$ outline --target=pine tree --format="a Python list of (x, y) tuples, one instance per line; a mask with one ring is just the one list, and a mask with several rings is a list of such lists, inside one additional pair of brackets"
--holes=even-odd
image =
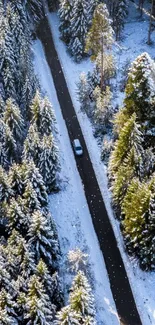
[(76, 325), (80, 325), (81, 323), (81, 314), (76, 312), (77, 311), (72, 310), (70, 306), (65, 306), (67, 307), (62, 308), (62, 310), (57, 313), (57, 319), (55, 323), (57, 324), (55, 325), (69, 325), (67, 324)]
[(99, 53), (101, 53), (112, 45), (113, 39), (113, 31), (111, 25), (110, 26), (111, 23), (106, 5), (104, 4), (99, 4), (96, 8), (94, 12), (94, 14), (92, 22), (92, 26), (89, 31), (87, 36), (86, 43), (86, 50), (87, 52), (91, 51), (91, 59), (94, 61), (97, 57)]
[(5, 309), (0, 308), (0, 324), (3, 325), (18, 325), (18, 324), (17, 320), (13, 317), (10, 317)]
[(115, 143), (113, 152), (112, 152), (109, 164), (109, 170), (112, 176), (113, 176), (123, 162), (129, 152), (132, 148), (135, 148), (137, 155), (137, 162), (138, 160), (138, 156), (140, 156), (142, 149), (141, 145), (142, 141), (142, 134), (140, 130), (140, 126), (136, 121), (137, 118), (135, 112), (130, 118), (124, 125), (119, 135), (119, 138)]
[(111, 1), (106, 1), (107, 3), (108, 8), (113, 21), (113, 27), (116, 35), (116, 39), (117, 41), (120, 37), (121, 32), (124, 26), (124, 21), (127, 14), (128, 6), (128, 0), (109, 0)]
[[(7, 314), (13, 319), (14, 318), (17, 322), (16, 318), (17, 320), (17, 315), (15, 310), (16, 310), (17, 305), (13, 300), (10, 294), (4, 289), (2, 289), (0, 293), (0, 310), (6, 310)], [(17, 323), (18, 325), (18, 322)]]
[(36, 125), (32, 124), (31, 124), (28, 131), (27, 136), (24, 143), (23, 155), (23, 159), (28, 160), (26, 161), (33, 160), (37, 167), (38, 165), (39, 156), (41, 152), (41, 146), (38, 131), (37, 133)]
[(4, 116), (4, 121), (9, 127), (12, 133), (14, 138), (17, 140), (21, 139), (22, 138), (24, 122), (21, 115), (20, 111), (17, 105), (16, 106), (14, 102), (11, 98), (6, 101), (6, 104)]
[(27, 231), (29, 226), (30, 220), (30, 216), (25, 206), (25, 201), (20, 198), (16, 199), (12, 198), (12, 199), (6, 209), (6, 213), (8, 220), (8, 229), (10, 234), (14, 228), (15, 229), (18, 230), (23, 236)]
[(143, 154), (142, 141), (142, 135), (140, 131), (140, 126), (136, 122), (136, 116), (134, 113), (129, 120), (125, 124), (123, 128), (120, 133), (119, 138), (114, 145), (114, 149), (111, 154), (109, 162), (109, 172), (112, 179), (112, 187), (113, 197), (116, 203), (121, 203), (125, 195), (129, 185), (133, 177), (139, 176), (141, 178), (143, 172), (142, 169), (142, 158)]
[(110, 102), (111, 102), (112, 94), (109, 87), (107, 85), (106, 90), (101, 92), (101, 90), (99, 86), (97, 86), (94, 91), (95, 105), (94, 114), (95, 122), (100, 124), (103, 126), (108, 126), (110, 119), (112, 116), (112, 108)]
[[(134, 111), (137, 115), (138, 122), (142, 125), (146, 142), (145, 146), (150, 144), (150, 137), (153, 144), (154, 142), (154, 137), (153, 132), (151, 135), (151, 130), (153, 130), (155, 124), (154, 115), (154, 107), (155, 103), (154, 101), (155, 95), (155, 91), (153, 86), (154, 82), (155, 68), (155, 64), (147, 53), (143, 53), (142, 55), (138, 56), (136, 60), (132, 64), (131, 68), (128, 75), (128, 79), (125, 91), (126, 96), (125, 96), (123, 113), (128, 119)], [(149, 129), (149, 134), (148, 132)]]
[(27, 324), (31, 325), (36, 324), (49, 325), (53, 323), (53, 319), (55, 311), (49, 300), (48, 296), (45, 293), (42, 283), (41, 283), (39, 278), (35, 275), (33, 275), (30, 279), (28, 287), (28, 294), (26, 298), (26, 304), (25, 309), (26, 309), (24, 318)]
[(108, 49), (109, 49), (113, 42), (113, 30), (111, 26), (111, 22), (109, 17), (109, 13), (105, 4), (99, 4), (96, 8), (94, 12), (92, 23), (92, 25), (87, 35), (86, 42), (86, 46), (85, 50), (89, 53), (90, 51), (92, 61), (95, 61), (100, 55), (101, 59), (100, 69), (101, 77), (101, 90), (103, 90), (103, 87), (105, 83), (104, 77), (103, 72), (104, 74), (103, 68), (104, 70), (104, 55)]
[(71, 0), (62, 0), (60, 1), (59, 10), (59, 14), (60, 22), (59, 29), (61, 33), (61, 37), (63, 41), (65, 41), (66, 44), (69, 44), (71, 36), (70, 26), (71, 22), (72, 15), (73, 5)]
[(155, 205), (154, 186), (153, 188), (153, 192), (151, 192), (148, 211), (144, 214), (145, 220), (145, 225), (144, 227), (139, 245), (139, 253), (138, 255), (140, 259), (140, 265), (143, 269), (148, 270), (154, 270), (155, 268)]
[(3, 117), (3, 114), (5, 110), (5, 103), (1, 95), (0, 96), (0, 118)]
[(75, 277), (73, 281), (73, 283), (71, 289), (70, 300), (69, 298), (70, 304), (72, 309), (78, 312), (80, 311), (82, 315), (82, 317), (87, 315), (95, 317), (94, 299), (91, 290), (90, 286), (86, 277), (82, 271), (79, 271)]
[(30, 245), (32, 245), (32, 248), (35, 254), (36, 259), (37, 263), (41, 257), (51, 268), (53, 265), (53, 263), (56, 258), (56, 256), (59, 252), (58, 243), (55, 239), (53, 230), (50, 227), (48, 221), (45, 217), (42, 212), (38, 210), (34, 212), (31, 218), (31, 222), (28, 234), (29, 242)]
[(44, 135), (50, 135), (52, 131), (56, 120), (52, 106), (49, 101), (47, 97), (46, 96), (43, 100), (41, 97), (39, 91), (37, 91), (32, 103), (31, 109), (32, 113), (32, 123), (34, 123), (37, 127), (38, 132), (43, 136)]
[(77, 85), (77, 91), (78, 99), (81, 105), (81, 109), (84, 110), (89, 116), (90, 108), (90, 103), (91, 105), (89, 94), (89, 87), (86, 75), (84, 74), (86, 73), (82, 73), (80, 76), (80, 79)]
[(54, 188), (56, 180), (56, 175), (59, 168), (58, 157), (58, 150), (55, 144), (54, 139), (52, 135), (48, 136), (44, 136), (42, 141), (41, 148), (41, 152), (39, 157), (38, 166), (39, 169), (44, 181), (48, 191), (50, 191)]
[(68, 48), (70, 52), (78, 63), (81, 60), (84, 55), (85, 51), (85, 43), (86, 35), (87, 35), (90, 22), (90, 17), (89, 12), (88, 1), (86, 0), (76, 0), (73, 7), (72, 12), (72, 17), (70, 27), (70, 31), (71, 37)]
[(86, 277), (82, 271), (79, 271), (75, 277), (72, 284), (71, 291), (69, 299), (69, 305), (65, 307), (64, 307), (57, 313), (56, 322), (57, 325), (80, 324), (87, 324), (96, 325), (95, 318), (94, 298), (93, 297), (90, 286)]
[(12, 191), (13, 189), (14, 197), (22, 196), (24, 192), (25, 188), (25, 169), (23, 165), (24, 164), (18, 164), (14, 163), (9, 170), (9, 178), (10, 182)]
[(138, 253), (140, 249), (140, 244), (142, 237), (143, 231), (145, 227), (145, 215), (149, 208), (150, 197), (151, 193), (149, 183), (142, 183), (137, 179), (133, 179), (129, 187), (128, 188), (127, 192), (122, 204), (122, 213), (124, 217), (123, 224), (124, 233), (127, 244), (127, 246), (130, 251), (134, 250), (137, 254)]
[(28, 15), (30, 21), (33, 20), (37, 25), (43, 16), (44, 11), (43, 8), (43, 4), (41, 0), (26, 0), (25, 3), (26, 3), (26, 7)]
[(57, 307), (58, 305), (59, 304), (61, 299), (60, 294), (60, 288), (58, 276), (58, 273), (56, 272), (51, 276), (47, 266), (41, 258), (36, 268), (36, 274), (40, 280), (43, 285), (45, 290), (49, 297), (52, 302), (56, 302)]
[(23, 197), (25, 200), (25, 205), (28, 209), (30, 213), (33, 213), (34, 210), (39, 210), (41, 207), (36, 191), (35, 191), (31, 182), (31, 181), (28, 180), (26, 184), (25, 191), (23, 195)]
[(48, 198), (45, 185), (42, 177), (40, 173), (39, 174), (39, 170), (35, 165), (32, 159), (29, 161), (23, 161), (23, 166), (25, 174), (24, 173), (24, 178), (26, 185), (28, 181), (30, 181), (34, 191), (36, 192), (37, 198), (40, 203), (41, 206), (46, 206), (48, 202)]
[(6, 208), (6, 204), (8, 204), (14, 193), (13, 192), (11, 188), (11, 186), (10, 182), (8, 178), (8, 176), (2, 167), (1, 165), (0, 167), (0, 223), (4, 223), (5, 225)]

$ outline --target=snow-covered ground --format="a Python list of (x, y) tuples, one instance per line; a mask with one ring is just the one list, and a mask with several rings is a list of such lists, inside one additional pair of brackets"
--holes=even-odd
[(58, 144), (60, 151), (61, 172), (60, 174), (62, 190), (58, 193), (50, 196), (49, 201), (51, 213), (55, 220), (57, 225), (61, 249), (64, 258), (61, 264), (61, 274), (62, 274), (66, 289), (66, 299), (67, 297), (67, 290), (71, 284), (71, 277), (68, 268), (67, 260), (65, 258), (69, 250), (78, 247), (90, 256), (88, 268), (89, 272), (89, 277), (93, 286), (96, 303), (97, 313), (97, 325), (120, 325), (118, 318), (114, 301), (111, 293), (109, 281), (105, 265), (95, 232), (93, 226), (90, 213), (87, 204), (81, 180), (79, 175), (77, 169), (68, 134), (65, 123), (62, 116), (50, 71), (45, 58), (43, 49), (40, 41), (36, 41), (33, 46), (35, 71), (38, 75), (42, 87), (52, 103), (55, 110), (57, 122), (57, 128), (58, 132), (57, 137)]
[[(155, 324), (155, 292), (154, 288), (155, 278), (155, 273), (150, 273), (142, 272), (134, 259), (128, 257), (125, 251), (122, 236), (119, 228), (119, 224), (115, 218), (110, 203), (110, 194), (108, 190), (107, 183), (106, 169), (100, 158), (100, 150), (93, 135), (92, 126), (86, 115), (81, 112), (79, 103), (77, 99), (76, 90), (76, 85), (79, 79), (80, 72), (86, 72), (92, 68), (92, 65), (88, 59), (79, 64), (75, 64), (73, 60), (67, 54), (65, 45), (59, 40), (59, 35), (58, 26), (59, 22), (56, 14), (50, 14), (48, 16), (52, 31), (56, 48), (62, 65), (67, 83), (72, 99), (83, 133), (89, 152), (99, 184), (106, 206), (118, 243), (119, 248), (121, 252), (127, 272), (143, 325)], [(148, 20), (147, 16), (143, 16), (143, 20), (137, 20), (138, 14), (134, 4), (131, 1), (130, 6), (130, 11), (124, 31), (124, 39), (115, 50), (116, 57), (118, 68), (120, 72), (127, 60), (132, 61), (140, 54), (146, 51), (153, 57), (154, 55), (154, 46), (147, 46)], [(116, 104), (122, 102), (123, 94), (119, 92), (119, 88), (117, 85), (117, 96)], [(118, 86), (123, 74), (119, 73), (116, 82)], [(154, 34), (151, 39), (155, 39)]]

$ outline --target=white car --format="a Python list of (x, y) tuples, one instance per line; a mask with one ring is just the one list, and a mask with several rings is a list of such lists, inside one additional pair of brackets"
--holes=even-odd
[(74, 139), (73, 142), (73, 147), (76, 155), (78, 156), (82, 156), (83, 154), (83, 149), (80, 143), (79, 139)]

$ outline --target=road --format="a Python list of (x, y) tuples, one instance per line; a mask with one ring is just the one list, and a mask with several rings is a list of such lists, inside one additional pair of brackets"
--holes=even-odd
[(117, 243), (105, 206), (94, 171), (85, 142), (72, 102), (58, 56), (54, 44), (51, 31), (46, 16), (42, 21), (38, 29), (38, 36), (42, 42), (44, 48), (47, 61), (50, 68), (61, 109), (68, 131), (71, 143), (72, 143), (74, 138), (79, 138), (84, 150), (84, 155), (80, 158), (75, 157), (76, 159), (77, 167), (83, 183), (86, 197), (94, 226), (105, 262), (109, 278), (112, 293), (120, 320), (121, 325), (140, 325), (142, 324), (139, 316), (132, 292), (120, 252), (117, 246)]

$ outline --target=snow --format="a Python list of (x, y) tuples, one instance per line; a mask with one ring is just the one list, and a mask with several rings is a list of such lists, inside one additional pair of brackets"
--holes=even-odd
[[(59, 35), (58, 26), (59, 22), (56, 14), (49, 14), (48, 18), (50, 22), (55, 44), (64, 72), (67, 83), (72, 99), (83, 133), (89, 152), (93, 165), (104, 200), (117, 240), (119, 249), (120, 249), (124, 263), (129, 279), (143, 325), (155, 324), (155, 292), (154, 288), (155, 278), (155, 273), (148, 273), (141, 271), (136, 261), (126, 254), (124, 245), (118, 222), (115, 218), (110, 202), (110, 193), (107, 184), (106, 168), (100, 159), (100, 150), (93, 135), (92, 126), (86, 115), (81, 112), (79, 103), (76, 94), (76, 85), (79, 79), (80, 73), (83, 72), (87, 73), (87, 71), (91, 70), (93, 66), (90, 60), (85, 60), (78, 64), (74, 63), (73, 59), (69, 57), (64, 44), (59, 39)], [(115, 81), (116, 85), (115, 96), (117, 95), (117, 100), (115, 97), (115, 104), (121, 104), (124, 96), (120, 91), (119, 86), (120, 82), (123, 77), (123, 72), (122, 70), (127, 61), (130, 62), (143, 52), (148, 52), (153, 59), (154, 53), (154, 46), (147, 46), (148, 21), (148, 17), (145, 15), (142, 20), (137, 18), (139, 15), (136, 10), (134, 3), (130, 2), (130, 10), (127, 23), (125, 24), (124, 35), (124, 40), (115, 47), (115, 52), (117, 64), (119, 72)], [(155, 40), (155, 34), (152, 34), (152, 40)]]
[[(87, 204), (81, 180), (78, 172), (65, 123), (62, 116), (56, 93), (50, 71), (45, 58), (42, 46), (38, 39), (33, 46), (35, 71), (39, 77), (40, 83), (45, 92), (48, 96), (55, 110), (57, 123), (57, 128), (58, 132), (57, 137), (58, 146), (60, 150), (60, 157), (61, 169), (60, 176), (62, 189), (59, 193), (51, 195), (49, 198), (50, 209), (53, 217), (56, 221), (62, 254), (64, 256), (61, 262), (61, 275), (65, 284), (66, 296), (66, 302), (67, 304), (68, 290), (71, 284), (71, 276), (68, 270), (68, 265), (66, 257), (69, 250), (79, 248), (90, 256), (88, 264), (89, 278), (93, 287), (96, 302), (97, 314), (97, 325), (116, 325), (120, 324), (118, 318), (114, 301), (111, 293), (109, 281), (104, 261), (93, 226), (90, 213)], [(72, 71), (73, 75), (75, 72), (73, 69)], [(88, 62), (86, 66), (90, 66)], [(71, 67), (74, 68), (74, 63)]]

